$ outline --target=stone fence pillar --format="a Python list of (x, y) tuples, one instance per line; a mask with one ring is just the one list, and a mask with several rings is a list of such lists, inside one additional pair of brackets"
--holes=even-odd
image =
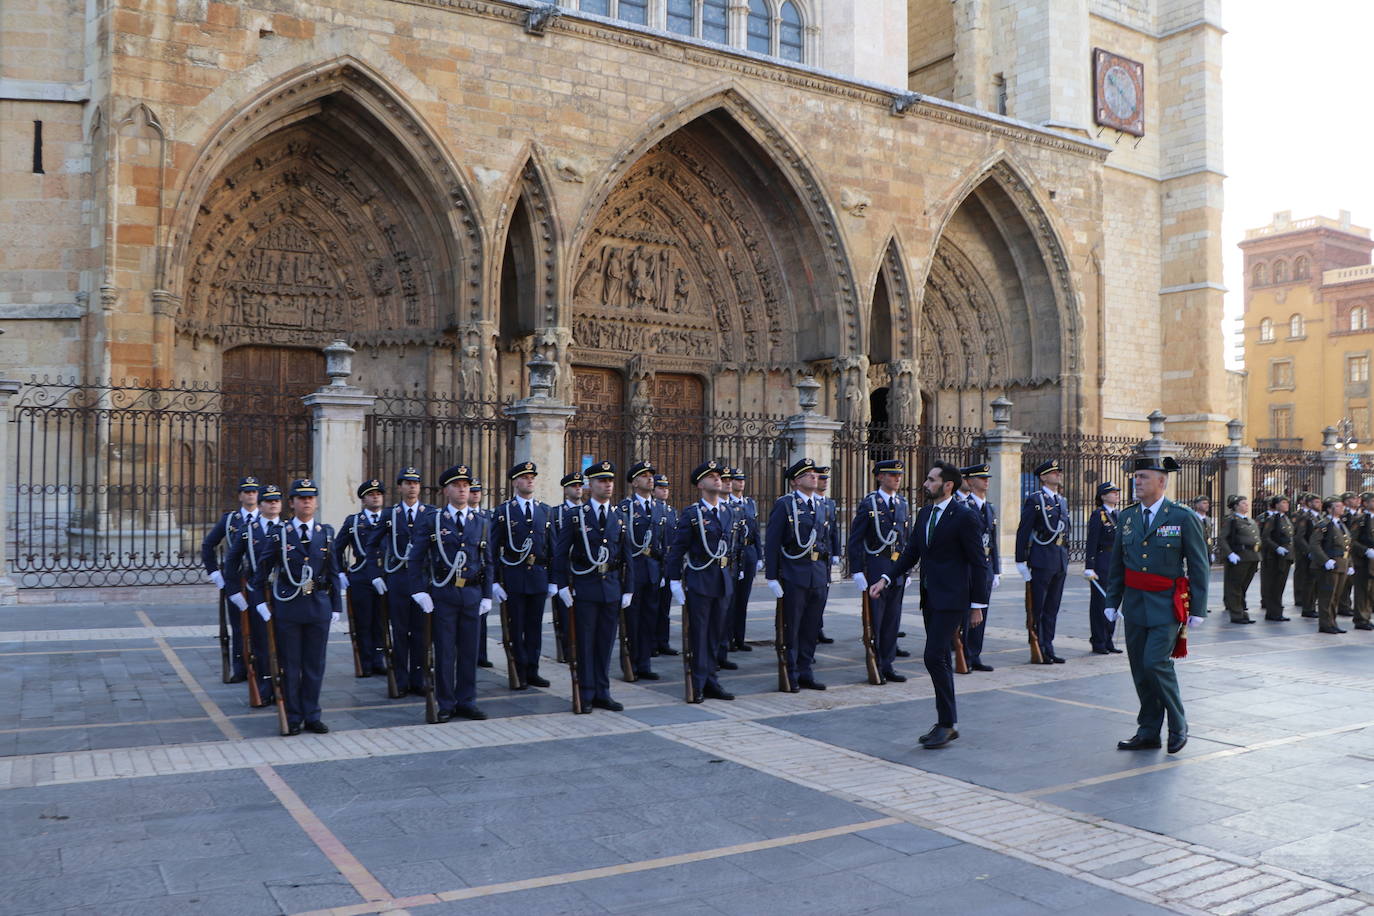
[(18, 465), (11, 458), (9, 444), (9, 400), (22, 388), (22, 382), (0, 378), (0, 605), (17, 604), (17, 584), (11, 579), (8, 563), (8, 545), (15, 529), (13, 524), (11, 492), (14, 482), (11, 478), (11, 470)]
[[(312, 413), (313, 476), (319, 489), (317, 516), (319, 521), (337, 526), (357, 502), (355, 494), (364, 477), (363, 469), (366, 445), (365, 432), (366, 416), (377, 398), (348, 383), (354, 350), (341, 340), (337, 340), (324, 350), (326, 357), (326, 371), (331, 383), (302, 398)], [(289, 496), (289, 480), (282, 483), (284, 496)]]
[(505, 412), (516, 424), (513, 453), (514, 463), (529, 461), (537, 466), (536, 498), (555, 506), (563, 502), (562, 491), (558, 483), (566, 470), (566, 431), (568, 422), (576, 412), (576, 408), (550, 396), (553, 384), (555, 364), (537, 355), (528, 362), (531, 395), (506, 407)]
[[(1222, 509), (1224, 509), (1227, 497), (1233, 494), (1240, 494), (1253, 501), (1255, 496), (1254, 479), (1254, 463), (1258, 454), (1256, 450), (1243, 445), (1244, 423), (1238, 419), (1232, 419), (1227, 424), (1229, 444), (1220, 450), (1219, 454), (1225, 461), (1225, 471), (1223, 484)], [(1256, 515), (1268, 506), (1253, 505), (1252, 510)]]
[(1334, 427), (1328, 426), (1323, 431), (1323, 447), (1321, 458), (1323, 467), (1322, 496), (1337, 495), (1346, 490), (1346, 478), (1350, 456), (1348, 452), (1340, 451), (1335, 448), (1338, 431)]
[(1017, 525), (1014, 520), (1019, 517), (1021, 502), (1022, 456), (1025, 445), (1029, 442), (1029, 436), (1010, 427), (1012, 402), (1002, 396), (990, 403), (995, 427), (984, 432), (983, 437), (987, 450), (991, 476), (988, 498), (997, 508), (999, 516), (999, 557), (1014, 558)]
[(835, 434), (843, 425), (838, 421), (815, 411), (820, 385), (811, 376), (804, 376), (796, 384), (801, 412), (782, 421), (782, 429), (790, 440), (789, 465), (805, 457), (813, 459), (817, 466), (830, 466), (833, 462), (833, 441)]

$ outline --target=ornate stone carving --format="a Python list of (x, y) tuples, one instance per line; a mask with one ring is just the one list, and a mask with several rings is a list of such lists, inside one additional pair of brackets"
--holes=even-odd
[(1028, 381), (1010, 379), (1010, 346), (1001, 306), (985, 280), (964, 254), (948, 240), (943, 240), (937, 250), (925, 293), (921, 337), (921, 381), (931, 389), (991, 389)]
[(871, 198), (862, 192), (851, 188), (841, 188), (840, 199), (841, 208), (854, 217), (861, 218), (865, 216), (867, 208), (871, 205)]
[(838, 419), (845, 423), (867, 423), (870, 416), (870, 408), (868, 384), (868, 359), (865, 355), (855, 357), (837, 357), (832, 362), (832, 368), (837, 384), (837, 401)]
[(888, 410), (889, 421), (894, 425), (916, 425), (919, 421), (919, 392), (917, 384), (915, 362), (910, 359), (894, 360), (888, 364), (889, 381)]

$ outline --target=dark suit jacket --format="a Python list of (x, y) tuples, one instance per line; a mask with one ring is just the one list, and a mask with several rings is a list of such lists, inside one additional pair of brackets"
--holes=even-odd
[[(246, 589), (256, 572), (271, 539), (271, 533), (263, 531), (260, 518), (257, 518), (252, 525), (239, 528), (240, 533), (229, 543), (223, 568), (227, 595), (243, 591), (245, 600), (251, 598)], [(272, 522), (274, 532), (278, 522)]]
[(933, 509), (931, 505), (923, 506), (914, 521), (906, 549), (885, 574), (890, 583), (895, 583), (920, 563), (921, 608), (936, 611), (966, 611), (974, 604), (987, 605), (990, 593), (990, 580), (987, 554), (983, 541), (985, 536), (979, 516), (956, 499), (951, 499), (937, 521), (931, 541), (927, 542), (927, 529)]

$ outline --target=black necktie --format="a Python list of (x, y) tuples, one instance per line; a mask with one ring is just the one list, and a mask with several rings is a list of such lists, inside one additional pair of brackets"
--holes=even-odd
[(1144, 523), (1146, 532), (1148, 532), (1150, 528), (1153, 514), (1151, 510), (1147, 508), (1144, 512)]
[(606, 521), (605, 505), (598, 505), (598, 527), (604, 530)]
[(532, 507), (531, 503), (527, 501), (524, 507), (524, 519), (526, 524), (532, 526)]
[(308, 548), (310, 541), (309, 526), (305, 524), (301, 524), (299, 528), (299, 534), (302, 546)]
[(414, 520), (414, 508), (407, 508), (407, 521), (408, 527), (413, 526)]
[(718, 523), (719, 521), (719, 516), (718, 511), (716, 507), (711, 507), (710, 511), (712, 519)]

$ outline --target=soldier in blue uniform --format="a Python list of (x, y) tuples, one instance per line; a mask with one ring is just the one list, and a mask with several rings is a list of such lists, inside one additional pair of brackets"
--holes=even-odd
[[(877, 582), (906, 547), (910, 531), (910, 511), (905, 499), (898, 492), (906, 469), (901, 459), (884, 459), (876, 462), (873, 467), (877, 488), (859, 501), (849, 533), (848, 558), (852, 579), (861, 592), (867, 590), (871, 582)], [(894, 666), (906, 579), (902, 578), (883, 591), (880, 597), (870, 599), (878, 665), (883, 681), (905, 682), (907, 677), (896, 672)]]
[[(576, 509), (582, 504), (585, 485), (585, 479), (579, 470), (564, 475), (559, 482), (563, 492), (563, 499), (557, 507), (553, 509), (554, 543), (556, 544), (558, 535), (568, 512)], [(567, 607), (554, 586), (552, 623), (558, 647), (557, 651), (560, 662), (566, 659), (566, 639), (563, 632), (563, 623), (566, 618)], [(549, 567), (550, 583), (553, 584), (551, 558)]]
[(382, 628), (385, 620), (383, 609), (384, 595), (377, 591), (373, 583), (382, 576), (379, 541), (383, 530), (381, 518), (385, 495), (384, 487), (379, 479), (369, 479), (357, 488), (357, 494), (362, 503), (360, 510), (347, 516), (338, 531), (339, 563), (346, 578), (340, 584), (350, 589), (358, 655), (361, 665), (361, 676), (384, 675), (386, 666)]
[(642, 460), (633, 464), (625, 474), (632, 494), (620, 502), (619, 507), (628, 523), (635, 589), (631, 605), (626, 609), (627, 641), (630, 651), (629, 665), (634, 674), (632, 679), (659, 680), (661, 676), (652, 670), (651, 661), (658, 637), (659, 599), (664, 578), (663, 561), (667, 552), (668, 532), (666, 511), (653, 496), (655, 469), (650, 461)]
[[(1000, 567), (999, 522), (996, 507), (987, 500), (991, 474), (989, 465), (985, 463), (960, 469), (964, 484), (963, 503), (979, 516), (984, 536), (984, 547), (988, 562), (988, 584), (990, 592), (1000, 587)], [(976, 626), (971, 623), (971, 613), (967, 616), (962, 629), (962, 637), (966, 661), (970, 671), (991, 672), (995, 668), (982, 662), (981, 655), (990, 608), (983, 611), (981, 620)]]
[(1140, 705), (1136, 735), (1117, 744), (1120, 750), (1159, 749), (1161, 727), (1168, 721), (1168, 753), (1178, 753), (1188, 741), (1187, 724), (1173, 662), (1175, 646), (1188, 627), (1199, 625), (1206, 617), (1210, 564), (1206, 538), (1196, 513), (1165, 498), (1169, 474), (1180, 468), (1174, 458), (1136, 458), (1133, 475), (1136, 503), (1121, 511), (1105, 588), (1106, 618), (1113, 622), (1118, 615), (1126, 619), (1126, 650)]
[(322, 721), (319, 701), (331, 624), (339, 622), (342, 598), (337, 577), (333, 527), (315, 521), (318, 491), (313, 479), (294, 480), (289, 493), (292, 518), (273, 529), (250, 585), (250, 596), (260, 617), (275, 627), (279, 664), (284, 671), (285, 703), (290, 735), (297, 735), (303, 729), (322, 735), (330, 730)]
[[(828, 550), (832, 569), (839, 570), (843, 557), (843, 549), (837, 515), (837, 506), (834, 500), (827, 495), (831, 471), (831, 467), (821, 466), (816, 468), (817, 476), (816, 492), (824, 517), (824, 523), (829, 536)], [(816, 641), (821, 644), (832, 644), (835, 640), (824, 633), (824, 605), (823, 603), (821, 620)], [(828, 603), (830, 584), (830, 573), (827, 577), (825, 603)]]
[(410, 574), (408, 553), (416, 523), (431, 507), (420, 501), (421, 475), (417, 468), (408, 465), (398, 473), (396, 481), (399, 501), (383, 512), (381, 520), (382, 528), (379, 538), (381, 576), (372, 582), (374, 589), (386, 597), (392, 631), (393, 651), (393, 665), (399, 696), (411, 695), (424, 696), (424, 622), (422, 612), (410, 598)]
[(1017, 532), (1015, 561), (1022, 578), (1031, 584), (1033, 619), (1044, 663), (1064, 663), (1065, 659), (1055, 654), (1053, 645), (1058, 615), (1068, 568), (1068, 540), (1071, 524), (1068, 503), (1060, 493), (1063, 475), (1057, 460), (1051, 459), (1038, 466), (1034, 471), (1042, 486), (1024, 501)]
[(1096, 654), (1120, 653), (1113, 640), (1115, 623), (1105, 617), (1105, 596), (1102, 583), (1108, 573), (1116, 536), (1120, 488), (1108, 481), (1097, 486), (1098, 505), (1089, 518), (1086, 544), (1084, 578), (1090, 581), (1090, 641), (1092, 652)]
[(432, 631), (436, 678), (434, 685), (440, 723), (456, 716), (480, 721), (488, 717), (476, 704), (476, 674), (481, 616), (490, 610), (495, 572), (488, 520), (469, 504), (469, 488), (473, 478), (468, 465), (458, 464), (445, 471), (438, 480), (446, 504), (441, 508), (428, 508), (416, 522), (411, 535), (408, 570), (410, 596), (424, 614), (433, 614)]
[(827, 523), (828, 512), (817, 492), (818, 477), (814, 459), (802, 458), (789, 467), (783, 476), (795, 489), (778, 499), (771, 510), (765, 533), (765, 581), (772, 594), (783, 601), (784, 630), (787, 653), (786, 664), (793, 693), (802, 687), (819, 691), (827, 688), (813, 677), (813, 664), (829, 582), (833, 536)]
[[(480, 615), (480, 626), (478, 644), (478, 666), (484, 668), (490, 668), (494, 667), (488, 656), (488, 627), (490, 614), (488, 610)], [(468, 507), (479, 517), (490, 521), (490, 513), (480, 505), (484, 494), (484, 488), (480, 480), (474, 477), (473, 481), (469, 489)]]
[(730, 609), (726, 645), (727, 651), (748, 652), (753, 650), (746, 642), (748, 606), (756, 573), (763, 568), (757, 502), (745, 494), (747, 475), (742, 467), (734, 467), (731, 474), (727, 502), (740, 525), (740, 566)]
[[(201, 545), (201, 560), (208, 581), (212, 582), (220, 592), (221, 601), (226, 601), (233, 590), (219, 569), (217, 550), (222, 541), (231, 544), (241, 536), (243, 530), (257, 515), (257, 506), (261, 485), (256, 477), (246, 476), (239, 481), (238, 492), (239, 508), (225, 513), (205, 536)], [(241, 625), (238, 615), (227, 614), (231, 637), (230, 647), (232, 667), (229, 683), (240, 683), (246, 681), (246, 670), (244, 666)]]
[[(241, 612), (249, 609), (248, 587), (264, 555), (269, 537), (279, 522), (283, 494), (278, 486), (266, 483), (258, 494), (258, 516), (241, 528), (241, 534), (228, 544), (223, 570), (229, 602)], [(273, 702), (272, 680), (268, 665), (267, 623), (256, 613), (249, 613), (250, 643), (255, 661), (255, 672), (259, 697), (264, 706)]]
[(567, 512), (555, 546), (554, 580), (565, 603), (574, 606), (576, 652), (583, 712), (589, 712), (592, 707), (621, 712), (623, 705), (611, 698), (609, 690), (609, 665), (616, 638), (620, 609), (630, 607), (635, 585), (627, 518), (612, 502), (616, 472), (611, 461), (599, 461), (583, 471), (591, 496), (584, 505)]
[(540, 675), (539, 667), (542, 644), (542, 629), (545, 604), (556, 589), (550, 580), (549, 566), (555, 539), (554, 510), (533, 497), (538, 466), (530, 460), (513, 465), (508, 475), (515, 492), (515, 496), (493, 509), (492, 537), (495, 554), (497, 583), (493, 587), (493, 598), (503, 603), (503, 633), (521, 676), (517, 681), (519, 690), (525, 685), (548, 687), (551, 683)]
[[(656, 645), (652, 656), (676, 656), (679, 652), (670, 645), (670, 619), (671, 591), (665, 577), (660, 587), (659, 596), (659, 605), (656, 629)], [(653, 496), (663, 508), (665, 517), (665, 528), (670, 532), (675, 529), (678, 513), (669, 500), (671, 488), (669, 479), (664, 474), (655, 474)]]
[(683, 652), (690, 652), (691, 703), (700, 703), (705, 698), (733, 700), (734, 695), (724, 690), (717, 679), (719, 636), (725, 630), (737, 573), (739, 542), (735, 535), (735, 521), (732, 511), (723, 499), (722, 464), (709, 460), (693, 470), (691, 480), (698, 488), (700, 499), (682, 510), (678, 517), (667, 558), (667, 574), (675, 601), (682, 606), (688, 639), (684, 641)]

